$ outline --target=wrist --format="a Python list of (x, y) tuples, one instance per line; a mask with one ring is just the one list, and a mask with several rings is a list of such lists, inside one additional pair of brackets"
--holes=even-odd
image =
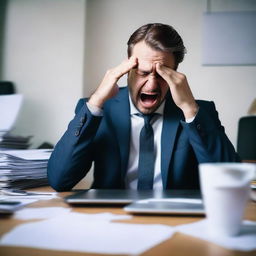
[(196, 102), (192, 104), (187, 106), (182, 109), (185, 119), (190, 119), (195, 117), (198, 112), (199, 107), (198, 106), (196, 103)]
[(99, 97), (95, 94), (91, 95), (91, 96), (88, 101), (89, 104), (96, 107), (101, 109), (102, 108), (105, 101)]

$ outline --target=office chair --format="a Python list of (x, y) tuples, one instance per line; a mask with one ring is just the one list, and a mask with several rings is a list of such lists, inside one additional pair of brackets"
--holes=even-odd
[(14, 94), (15, 92), (15, 88), (13, 82), (7, 81), (0, 81), (0, 95)]
[(256, 115), (251, 115), (253, 116), (245, 116), (240, 118), (238, 126), (238, 134), (237, 147), (237, 151), (242, 161), (255, 162), (256, 162)]

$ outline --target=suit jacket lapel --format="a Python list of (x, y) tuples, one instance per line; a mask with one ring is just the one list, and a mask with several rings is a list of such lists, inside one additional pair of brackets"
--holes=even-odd
[(176, 106), (172, 99), (172, 95), (168, 94), (166, 101), (164, 112), (164, 116), (162, 132), (161, 139), (161, 172), (163, 184), (163, 188), (166, 189), (167, 187), (168, 176), (169, 166), (171, 159), (171, 158), (173, 151), (175, 140), (180, 121), (183, 117), (182, 111)]
[(121, 159), (121, 169), (122, 179), (124, 180), (126, 173), (128, 161), (130, 146), (130, 131), (131, 127), (130, 114), (130, 109), (128, 93), (128, 88), (122, 88), (124, 89), (120, 89), (120, 91), (118, 95), (114, 100), (112, 105), (111, 106), (111, 113), (112, 122), (119, 146)]

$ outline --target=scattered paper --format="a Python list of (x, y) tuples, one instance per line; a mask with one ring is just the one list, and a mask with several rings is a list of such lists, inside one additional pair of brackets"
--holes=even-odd
[(207, 231), (207, 220), (206, 219), (190, 224), (180, 225), (175, 227), (176, 231), (202, 239), (216, 244), (225, 248), (233, 250), (247, 251), (256, 250), (256, 222), (252, 221), (244, 220), (242, 224), (242, 228), (240, 234), (237, 236), (231, 237), (221, 236), (221, 233), (218, 237), (209, 235)]
[(3, 132), (8, 132), (13, 126), (15, 122), (19, 112), (20, 111), (23, 99), (23, 95), (19, 94), (14, 94), (10, 95), (1, 95), (0, 98), (0, 130), (3, 134)]
[(4, 200), (0, 199), (0, 214), (10, 214), (18, 210), (19, 210), (26, 205), (33, 203), (38, 200), (29, 199), (23, 200), (12, 199), (8, 199)]
[(14, 218), (19, 219), (25, 220), (34, 219), (38, 219), (63, 218), (63, 216), (66, 218), (69, 216), (64, 216), (65, 214), (69, 213), (72, 214), (72, 218), (76, 218), (76, 220), (83, 221), (103, 221), (122, 220), (131, 219), (132, 217), (133, 216), (125, 215), (119, 215), (106, 212), (103, 213), (93, 214), (78, 213), (74, 212), (70, 213), (71, 212), (71, 208), (58, 207), (42, 207), (40, 208), (26, 208), (19, 211), (14, 215)]
[(25, 220), (34, 219), (47, 219), (60, 216), (61, 215), (70, 212), (71, 210), (70, 208), (58, 207), (43, 207), (41, 208), (25, 208), (20, 210), (15, 213), (14, 218), (17, 219)]
[(42, 200), (49, 200), (58, 197), (56, 192), (51, 193), (51, 194), (47, 192), (48, 193), (43, 194), (44, 192), (39, 193), (41, 194), (35, 195), (11, 195), (1, 194), (0, 192), (0, 200), (13, 200), (20, 201), (21, 199), (24, 200), (35, 199), (35, 201)]
[[(129, 215), (122, 215), (114, 214), (106, 212), (102, 213), (92, 214), (80, 213), (72, 212), (72, 217), (69, 218), (75, 218), (80, 221), (95, 221), (99, 222), (101, 221), (108, 222), (116, 220), (125, 220), (130, 219), (133, 217)], [(67, 218), (70, 216), (65, 216), (63, 217)]]
[(47, 220), (30, 223), (21, 224), (8, 233), (4, 235), (0, 241), (0, 245), (13, 246), (21, 246), (57, 250), (111, 254), (140, 254), (162, 242), (172, 236), (174, 230), (171, 226), (158, 225), (115, 223), (108, 221), (111, 219), (120, 219), (121, 215), (116, 215), (107, 213), (99, 214), (68, 213), (56, 218), (52, 218)]

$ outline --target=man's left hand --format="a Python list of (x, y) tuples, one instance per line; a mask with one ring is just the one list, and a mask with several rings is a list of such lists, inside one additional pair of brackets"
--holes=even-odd
[(198, 106), (196, 103), (190, 88), (189, 86), (185, 75), (174, 70), (159, 63), (157, 63), (156, 66), (156, 70), (159, 75), (168, 83), (174, 103), (182, 110), (185, 118), (188, 119), (193, 117), (197, 114), (198, 110)]

